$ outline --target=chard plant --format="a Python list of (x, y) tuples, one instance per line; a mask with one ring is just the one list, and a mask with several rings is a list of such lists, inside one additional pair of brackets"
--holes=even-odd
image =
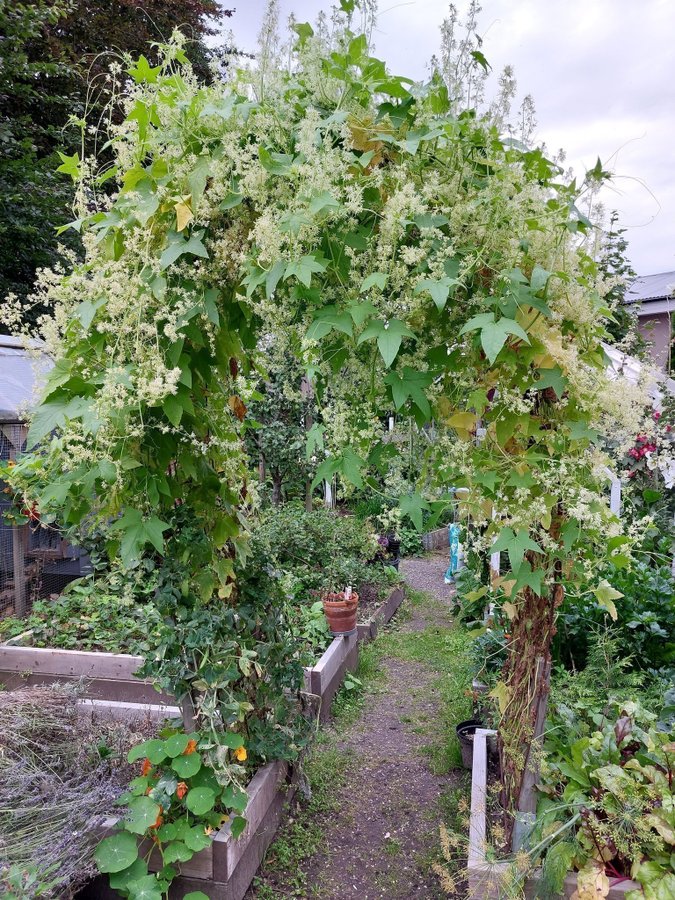
[[(491, 121), (459, 107), (439, 72), (425, 86), (391, 74), (370, 52), (367, 38), (345, 29), (328, 36), (305, 23), (294, 25), (296, 40), (285, 68), (272, 64), (232, 73), (228, 82), (203, 87), (193, 77), (178, 37), (164, 48), (161, 64), (152, 67), (144, 57), (128, 65), (119, 87), (125, 118), (108, 133), (115, 162), (103, 169), (75, 154), (61, 166), (78, 183), (79, 215), (69, 226), (81, 232), (87, 259), (67, 272), (42, 273), (36, 296), (55, 310), (41, 330), (56, 361), (28, 437), (33, 451), (7, 474), (24, 505), (81, 531), (105, 527), (109, 553), (131, 567), (147, 553), (161, 560), (157, 603), (169, 627), (144, 669), (162, 686), (194, 703), (198, 725), (208, 728), (207, 759), (227, 784), (232, 772), (226, 741), (230, 731), (258, 734), (284, 704), (271, 689), (246, 690), (283, 682), (284, 648), (272, 602), (253, 602), (245, 618), (247, 514), (254, 499), (241, 435), (260, 333), (284, 333), (303, 359), (324, 419), (309, 432), (309, 454), (330, 450), (317, 471), (317, 481), (337, 474), (360, 487), (405, 450), (382, 433), (381, 417), (395, 409), (432, 437), (419, 490), (400, 497), (400, 509), (420, 527), (424, 513), (439, 514), (447, 502), (426, 500), (423, 488), (464, 487), (479, 553), (500, 552), (508, 563), (500, 580), (512, 637), (509, 658), (497, 687), (505, 809), (516, 813), (534, 727), (534, 698), (548, 689), (536, 679), (538, 659), (548, 660), (564, 581), (593, 574), (600, 558), (625, 567), (629, 540), (601, 497), (604, 458), (595, 445), (608, 418), (638, 417), (642, 396), (628, 397), (605, 379), (601, 340), (606, 338), (603, 277), (583, 241), (592, 225), (579, 209), (580, 194), (606, 175), (599, 163), (583, 184), (570, 183), (542, 151), (502, 137)], [(610, 612), (616, 593), (602, 581), (591, 589)], [(260, 618), (269, 619), (268, 641), (258, 640)], [(472, 66), (485, 69), (483, 53), (472, 51)], [(347, 15), (356, 0), (341, 0)]]

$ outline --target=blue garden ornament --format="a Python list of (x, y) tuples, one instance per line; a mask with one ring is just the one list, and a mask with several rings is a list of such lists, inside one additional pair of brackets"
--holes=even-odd
[(444, 580), (446, 584), (454, 583), (456, 574), (460, 568), (461, 560), (460, 556), (461, 550), (460, 539), (461, 525), (455, 522), (448, 525), (449, 547), (449, 566), (445, 573)]

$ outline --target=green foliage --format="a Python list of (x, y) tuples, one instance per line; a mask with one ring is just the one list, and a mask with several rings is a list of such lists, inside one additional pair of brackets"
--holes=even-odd
[(258, 397), (247, 407), (253, 426), (246, 433), (246, 441), (252, 463), (258, 463), (259, 476), (264, 483), (268, 476), (272, 481), (271, 500), (276, 506), (281, 502), (283, 489), (297, 496), (304, 496), (307, 478), (311, 481), (315, 466), (306, 454), (307, 424), (316, 413), (316, 408), (307, 382), (303, 382), (303, 372), (297, 361), (292, 359), (289, 354), (281, 354), (268, 351), (265, 358), (266, 373), (256, 386)]
[(572, 724), (567, 716), (560, 720), (553, 719), (546, 743), (547, 756), (541, 779), (537, 832), (532, 839), (539, 849), (550, 843), (554, 835), (563, 835), (563, 842), (552, 846), (546, 853), (554, 858), (543, 864), (546, 881), (553, 894), (561, 890), (565, 869), (571, 864), (578, 872), (578, 892), (596, 884), (595, 896), (606, 896), (609, 890), (608, 876), (633, 878), (643, 886), (645, 895), (654, 898), (669, 896), (675, 888), (675, 808), (673, 804), (675, 769), (675, 743), (672, 735), (654, 728), (655, 717), (632, 701), (612, 705), (603, 712), (589, 710), (579, 713)]
[(630, 658), (634, 666), (644, 670), (675, 666), (675, 585), (668, 565), (650, 565), (648, 558), (633, 562), (631, 566), (611, 573), (613, 587), (622, 594), (612, 600), (616, 616), (608, 619), (608, 613), (600, 608), (592, 595), (586, 594), (567, 596), (560, 609), (558, 619), (558, 634), (554, 643), (555, 658), (567, 665), (583, 667), (587, 658), (590, 639), (594, 633), (610, 624), (617, 641), (616, 653), (622, 658)]
[(368, 583), (383, 587), (389, 583), (381, 564), (368, 564), (375, 556), (378, 550), (377, 541), (369, 524), (350, 516), (341, 516), (324, 508), (307, 513), (299, 503), (290, 503), (265, 512), (255, 530), (253, 540), (261, 552), (269, 555), (270, 562), (289, 575), (285, 582), (287, 590), (298, 600), (305, 603), (312, 592), (339, 591), (350, 585), (358, 591), (361, 584)]
[[(159, 738), (146, 741), (129, 751), (128, 761), (132, 763), (143, 760), (140, 775), (132, 780), (127, 791), (118, 800), (126, 809), (117, 832), (103, 839), (96, 848), (95, 857), (99, 870), (110, 875), (111, 887), (132, 900), (165, 896), (179, 869), (174, 866), (189, 861), (194, 854), (208, 847), (224, 816), (230, 818), (232, 834), (236, 837), (245, 828), (244, 812), (248, 798), (240, 783), (245, 770), (241, 764), (247, 759), (244, 735), (228, 730), (218, 736), (218, 753), (224, 757), (231, 754), (232, 759), (227, 778), (219, 780), (201, 750), (213, 748), (200, 735), (167, 730)], [(161, 854), (164, 866), (158, 873), (150, 873), (139, 842), (150, 839)]]
[(146, 653), (156, 643), (161, 627), (161, 618), (151, 598), (156, 582), (154, 575), (143, 568), (138, 571), (136, 581), (123, 580), (119, 572), (115, 572), (107, 579), (84, 578), (69, 584), (55, 601), (36, 601), (28, 618), (18, 619), (10, 617), (0, 620), (0, 637), (7, 638), (31, 629), (31, 646), (89, 651), (126, 652), (136, 655)]
[[(93, 150), (92, 138), (77, 127), (65, 128), (70, 123), (79, 124), (86, 115), (91, 123), (111, 114), (105, 108), (112, 96), (108, 70), (111, 63), (130, 62), (131, 56), (120, 58), (120, 54), (147, 54), (155, 64), (158, 52), (149, 43), (167, 38), (176, 27), (184, 27), (191, 36), (187, 51), (200, 78), (210, 80), (209, 59), (216, 54), (206, 48), (203, 37), (214, 33), (213, 24), (231, 13), (212, 0), (151, 0), (142, 7), (130, 0), (114, 3), (79, 0), (40, 0), (28, 3), (1, 0), (0, 5), (0, 32), (3, 36), (3, 60), (0, 83), (0, 298), (11, 291), (19, 297), (25, 322), (33, 322), (47, 307), (29, 299), (37, 268), (67, 261), (62, 249), (82, 251), (77, 231), (57, 232), (57, 228), (73, 218), (70, 211), (74, 201), (73, 180), (66, 175), (77, 175), (82, 140)], [(59, 165), (68, 158), (72, 164)]]

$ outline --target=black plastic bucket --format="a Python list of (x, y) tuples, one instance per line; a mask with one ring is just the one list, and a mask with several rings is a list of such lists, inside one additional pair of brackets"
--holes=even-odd
[(473, 757), (473, 751), (474, 737), (476, 729), (484, 726), (480, 720), (472, 719), (459, 723), (456, 727), (457, 736), (460, 746), (463, 766), (468, 769), (472, 769)]

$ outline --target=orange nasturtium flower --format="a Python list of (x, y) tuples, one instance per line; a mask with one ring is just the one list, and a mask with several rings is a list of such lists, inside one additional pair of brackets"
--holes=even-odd
[(197, 741), (193, 739), (189, 739), (186, 749), (183, 751), (183, 755), (189, 755), (195, 752), (197, 748)]
[(247, 758), (247, 752), (245, 747), (241, 746), (235, 750), (235, 755), (236, 759), (240, 762), (244, 762)]
[(188, 790), (187, 784), (184, 782), (179, 782), (176, 789), (176, 795), (180, 801), (187, 794)]
[(143, 762), (141, 772), (141, 774), (143, 777), (149, 774), (153, 767), (152, 764), (147, 757)]
[(158, 816), (154, 824), (149, 829), (153, 830), (157, 829), (163, 824), (162, 807), (160, 804)]

